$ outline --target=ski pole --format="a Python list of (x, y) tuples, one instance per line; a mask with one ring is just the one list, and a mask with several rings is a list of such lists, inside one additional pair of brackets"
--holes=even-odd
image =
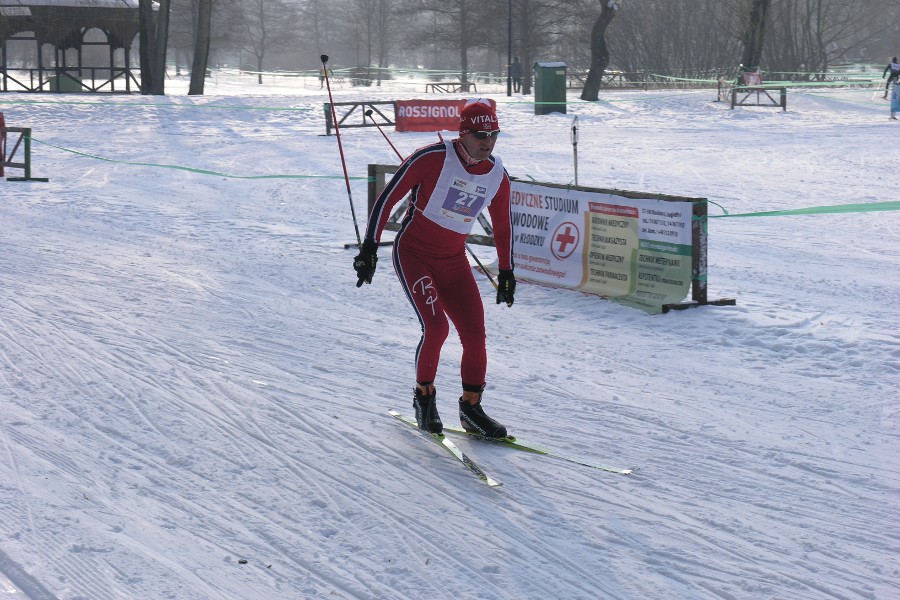
[[(397, 149), (389, 139), (379, 125), (372, 116), (372, 109), (365, 111), (364, 115), (372, 119), (373, 123), (396, 154), (401, 161), (404, 159)], [(494, 288), (497, 290), (498, 286), (494, 279), (471, 249), (466, 242), (465, 247), (466, 249), (490, 281)]]
[(343, 170), (350, 206), (353, 222), (359, 247), (362, 248), (362, 242), (352, 199), (352, 195), (349, 177), (343, 150), (338, 121), (331, 91), (327, 63), (329, 57), (323, 54), (320, 58), (322, 62), (325, 79), (329, 97), (332, 118), (335, 128)]
[(375, 120), (372, 116), (373, 110), (369, 109), (364, 113), (366, 117), (372, 118), (373, 123), (401, 161), (402, 163), (403, 158), (397, 149), (386, 135), (380, 126)]

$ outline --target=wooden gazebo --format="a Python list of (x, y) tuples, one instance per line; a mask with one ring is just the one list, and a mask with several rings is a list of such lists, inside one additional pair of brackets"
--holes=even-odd
[(0, 0), (0, 67), (2, 71), (1, 92), (107, 92), (128, 93), (140, 90), (139, 68), (132, 69), (132, 46), (136, 41), (140, 28), (138, 0)]

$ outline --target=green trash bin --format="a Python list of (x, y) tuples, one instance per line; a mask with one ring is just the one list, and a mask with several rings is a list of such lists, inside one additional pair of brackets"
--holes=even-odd
[(535, 115), (543, 115), (555, 112), (566, 113), (566, 64), (562, 62), (535, 62), (534, 67), (535, 97)]
[(50, 91), (57, 92), (79, 92), (83, 91), (80, 78), (69, 75), (64, 75), (60, 76), (52, 76), (48, 78)]

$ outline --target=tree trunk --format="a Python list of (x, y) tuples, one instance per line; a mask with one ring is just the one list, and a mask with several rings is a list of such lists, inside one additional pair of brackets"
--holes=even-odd
[(593, 25), (591, 37), (591, 67), (580, 99), (588, 101), (598, 101), (600, 86), (603, 74), (609, 65), (610, 57), (605, 38), (605, 31), (615, 15), (618, 7), (616, 2), (612, 0), (601, 0), (601, 13)]
[(266, 21), (266, 11), (264, 1), (259, 1), (257, 16), (259, 24), (259, 37), (258, 50), (256, 54), (257, 60), (258, 85), (263, 85), (263, 72), (264, 56), (269, 42), (267, 34)]
[(388, 65), (388, 58), (390, 13), (386, 0), (379, 0), (378, 21), (378, 53), (379, 57), (378, 66), (377, 85), (381, 87), (382, 76)]
[(744, 33), (743, 38), (744, 48), (741, 61), (742, 68), (745, 70), (754, 70), (760, 66), (761, 57), (762, 53), (767, 14), (772, 0), (753, 0), (747, 28)]
[(532, 13), (531, 9), (532, 5), (530, 0), (525, 0), (519, 4), (518, 16), (519, 20), (519, 33), (520, 47), (518, 52), (521, 57), (521, 61), (523, 73), (521, 85), (521, 93), (525, 95), (531, 95), (533, 83), (533, 64), (534, 54), (533, 45), (531, 41), (532, 22), (531, 17)]
[(139, 0), (139, 42), (140, 46), (139, 57), (141, 76), (141, 93), (145, 95), (152, 93), (153, 72), (151, 54), (152, 56), (152, 45), (154, 26), (152, 6), (152, 0)]
[(170, 0), (158, 0), (159, 7), (155, 32), (151, 63), (152, 77), (150, 88), (150, 94), (157, 95), (165, 95), (166, 55), (168, 40), (170, 5)]
[(460, 5), (460, 17), (459, 24), (460, 45), (459, 47), (461, 72), (460, 81), (463, 85), (468, 83), (468, 58), (467, 54), (468, 46), (468, 11), (467, 0), (461, 0)]
[(207, 72), (211, 30), (212, 0), (199, 0), (198, 22), (196, 32), (194, 54), (188, 95), (203, 95), (206, 72)]

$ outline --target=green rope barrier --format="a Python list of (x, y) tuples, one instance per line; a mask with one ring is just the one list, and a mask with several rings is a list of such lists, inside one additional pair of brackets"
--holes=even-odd
[[(178, 170), (207, 175), (236, 179), (344, 179), (344, 176), (332, 175), (309, 175), (287, 174), (255, 175), (235, 175), (204, 169), (168, 164), (127, 161), (107, 158), (62, 147), (54, 144), (30, 137), (32, 141), (80, 156), (111, 163)], [(349, 179), (370, 181), (369, 176), (356, 176)]]
[(707, 217), (694, 217), (699, 220), (715, 218), (750, 217), (787, 216), (821, 214), (830, 214), (887, 211), (895, 211), (900, 210), (900, 200), (874, 203), (862, 203), (809, 207), (794, 209), (732, 214), (727, 213), (719, 215), (707, 215)]
[(135, 103), (101, 102), (69, 101), (48, 101), (0, 99), (0, 104), (39, 105), (39, 104), (62, 105), (109, 107), (125, 108), (132, 107), (184, 108), (197, 109), (236, 110), (261, 111), (295, 111), (300, 112), (319, 111), (319, 108), (307, 107), (285, 107), (235, 106), (208, 104), (149, 103), (145, 102)]

